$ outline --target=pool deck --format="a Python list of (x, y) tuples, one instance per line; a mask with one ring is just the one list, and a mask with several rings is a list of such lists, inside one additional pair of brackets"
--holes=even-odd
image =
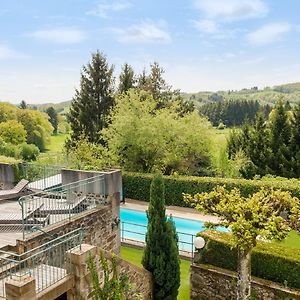
[[(218, 223), (220, 219), (216, 216), (208, 215), (203, 214), (192, 208), (188, 208), (173, 206), (167, 206), (166, 209), (166, 214), (169, 215), (171, 214), (172, 216), (177, 217), (188, 219), (198, 220), (200, 221), (207, 222)], [(146, 211), (148, 207), (148, 202), (147, 202), (136, 200), (126, 198), (125, 203), (126, 204), (121, 204), (121, 208), (126, 208), (135, 210), (140, 211)]]

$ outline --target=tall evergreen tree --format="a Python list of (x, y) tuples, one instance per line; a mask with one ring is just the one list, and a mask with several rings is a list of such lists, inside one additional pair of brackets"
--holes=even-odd
[(151, 183), (150, 194), (150, 201), (147, 213), (148, 222), (146, 238), (146, 245), (142, 261), (143, 266), (152, 273), (153, 283), (153, 300), (173, 300), (177, 299), (178, 290), (180, 283), (180, 273), (177, 240), (174, 225), (171, 221), (167, 221), (165, 213), (164, 186), (162, 175), (156, 175)]
[(119, 77), (119, 89), (118, 87), (119, 93), (122, 93), (127, 91), (131, 88), (133, 88), (135, 83), (134, 72), (133, 68), (129, 65), (130, 64), (125, 63), (122, 69), (122, 71)]
[(49, 117), (49, 121), (53, 127), (53, 133), (56, 134), (57, 134), (58, 130), (58, 118), (57, 113), (53, 107), (51, 106), (46, 109), (46, 113), (47, 113)]
[(293, 112), (292, 127), (291, 147), (290, 148), (292, 157), (292, 161), (293, 177), (295, 177), (299, 178), (300, 176), (300, 104), (298, 104), (296, 108), (295, 108)]
[(90, 142), (104, 143), (100, 131), (108, 125), (108, 115), (114, 104), (113, 91), (114, 78), (113, 77), (113, 66), (109, 66), (106, 57), (98, 51), (92, 54), (92, 59), (87, 65), (83, 67), (81, 74), (80, 87), (76, 92), (71, 104), (70, 110), (68, 117), (72, 130), (71, 139), (74, 140), (83, 135), (87, 137)]
[(271, 153), (269, 142), (269, 133), (266, 128), (266, 123), (264, 119), (264, 115), (261, 111), (257, 116), (255, 125), (251, 135), (250, 142), (249, 153), (249, 157), (255, 166), (255, 173), (262, 176), (266, 175), (269, 172), (268, 165)]
[(290, 177), (291, 175), (291, 158), (290, 147), (291, 131), (291, 127), (289, 122), (287, 113), (284, 108), (282, 101), (279, 101), (276, 106), (273, 113), (270, 124), (270, 141), (271, 155), (269, 165), (275, 175), (279, 176)]
[(23, 100), (22, 100), (19, 105), (19, 108), (22, 109), (27, 109), (28, 108), (27, 103)]

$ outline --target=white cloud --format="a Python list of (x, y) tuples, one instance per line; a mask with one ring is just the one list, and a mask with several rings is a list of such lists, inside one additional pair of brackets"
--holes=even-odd
[(277, 41), (281, 39), (283, 35), (291, 31), (292, 27), (289, 23), (272, 23), (264, 26), (252, 32), (247, 35), (247, 39), (250, 44), (257, 45), (266, 45)]
[(14, 50), (9, 47), (8, 45), (4, 44), (0, 44), (0, 60), (11, 59), (19, 59), (28, 58), (28, 56), (20, 52)]
[(86, 14), (89, 15), (97, 16), (103, 18), (108, 18), (110, 12), (118, 12), (126, 9), (132, 6), (130, 2), (124, 1), (117, 1), (113, 2), (105, 2), (99, 3), (95, 9), (87, 12)]
[(39, 40), (43, 40), (48, 42), (64, 44), (74, 44), (79, 43), (86, 39), (87, 38), (87, 34), (83, 31), (78, 29), (70, 28), (55, 28), (51, 29), (39, 30), (28, 35)]
[(149, 21), (145, 21), (138, 24), (132, 25), (126, 29), (113, 29), (117, 36), (118, 41), (125, 43), (167, 43), (171, 42), (171, 37), (169, 33), (165, 29), (165, 22), (159, 22), (159, 24), (155, 24), (154, 22)]
[(193, 24), (195, 28), (202, 32), (207, 33), (215, 33), (219, 31), (218, 25), (214, 21), (205, 19), (204, 20), (196, 21), (192, 21)]
[(195, 6), (203, 12), (207, 18), (212, 19), (216, 19), (219, 21), (233, 21), (252, 18), (259, 17), (266, 15), (268, 11), (266, 4), (261, 0), (194, 0)]

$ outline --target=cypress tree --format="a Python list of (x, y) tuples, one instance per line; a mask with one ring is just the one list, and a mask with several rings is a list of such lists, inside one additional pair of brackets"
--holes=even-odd
[(122, 93), (128, 91), (129, 89), (134, 87), (135, 82), (134, 75), (134, 71), (132, 67), (129, 64), (125, 63), (122, 69), (122, 71), (119, 77), (119, 93)]
[(113, 91), (113, 85), (114, 81), (113, 74), (113, 66), (109, 66), (106, 57), (98, 51), (92, 54), (91, 62), (84, 66), (81, 73), (80, 88), (76, 92), (71, 104), (70, 111), (68, 118), (72, 131), (71, 139), (76, 140), (83, 135), (87, 137), (90, 142), (103, 143), (100, 131), (108, 125), (108, 115), (114, 103), (114, 99), (112, 95)]
[(162, 175), (156, 175), (151, 183), (150, 194), (150, 201), (147, 213), (148, 222), (146, 238), (146, 245), (142, 261), (144, 268), (151, 272), (153, 277), (153, 300), (173, 300), (177, 299), (178, 290), (180, 282), (180, 274), (177, 241), (173, 220), (167, 221), (165, 214), (164, 185)]

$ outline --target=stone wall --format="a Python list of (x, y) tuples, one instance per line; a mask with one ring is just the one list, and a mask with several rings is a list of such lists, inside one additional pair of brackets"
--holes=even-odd
[(1, 163), (0, 164), (0, 190), (3, 189), (8, 189), (13, 187), (14, 186), (15, 178), (13, 166), (9, 164)]
[[(194, 264), (191, 267), (190, 277), (191, 291), (191, 300), (236, 300), (236, 273), (223, 269), (206, 265)], [(256, 278), (252, 278), (252, 300), (300, 300), (300, 290), (286, 288), (273, 282)]]
[(120, 243), (118, 238), (119, 234), (119, 227), (112, 228), (113, 215), (110, 206), (103, 206), (89, 210), (72, 217), (71, 220), (67, 220), (42, 228), (47, 234), (40, 232), (33, 233), (27, 236), (25, 240), (17, 240), (17, 252), (21, 253), (34, 248), (50, 240), (55, 236), (60, 236), (76, 229), (82, 226), (84, 233), (84, 242), (101, 247), (106, 250), (119, 253), (120, 249)]
[[(69, 257), (71, 261), (72, 273), (74, 275), (75, 285), (73, 291), (74, 299), (93, 299), (93, 292), (91, 284), (91, 274), (88, 268), (87, 262), (90, 255), (94, 257), (96, 264), (100, 282), (103, 280), (103, 270), (101, 265), (99, 262), (99, 251), (102, 251), (107, 260), (111, 262), (112, 254), (100, 248), (86, 244), (82, 246), (81, 250), (77, 248), (68, 252)], [(128, 276), (129, 281), (132, 285), (132, 289), (127, 299), (135, 299), (134, 295), (140, 294), (143, 300), (150, 300), (152, 297), (152, 280), (151, 273), (128, 262), (117, 256), (117, 265), (119, 274), (123, 272)]]

